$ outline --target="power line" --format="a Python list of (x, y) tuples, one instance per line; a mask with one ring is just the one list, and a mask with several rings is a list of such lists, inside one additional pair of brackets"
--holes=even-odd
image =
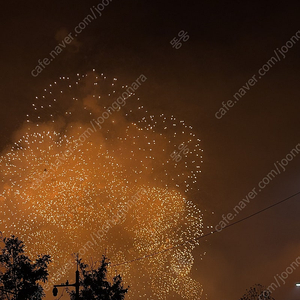
[[(287, 201), (300, 194), (300, 191), (276, 203), (269, 206), (250, 215), (232, 223), (223, 228), (222, 231), (226, 229), (237, 224), (253, 217), (261, 213), (274, 207)], [(130, 260), (120, 263), (112, 265), (112, 267), (118, 266), (135, 262), (144, 259), (152, 257), (164, 252), (169, 251), (171, 250), (182, 246), (195, 240), (193, 239), (194, 240), (189, 240), (179, 244), (150, 254)], [(208, 233), (196, 238), (196, 240), (200, 240), (201, 239), (209, 236), (217, 232), (221, 232), (221, 231), (215, 230), (209, 233)]]

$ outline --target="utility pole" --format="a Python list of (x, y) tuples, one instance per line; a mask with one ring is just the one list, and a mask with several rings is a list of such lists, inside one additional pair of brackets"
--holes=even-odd
[(79, 263), (77, 259), (77, 269), (75, 273), (76, 275), (76, 282), (73, 284), (69, 284), (68, 279), (67, 282), (64, 284), (58, 285), (54, 285), (53, 291), (53, 295), (57, 297), (58, 291), (57, 287), (67, 287), (71, 286), (75, 287), (75, 300), (79, 300), (79, 286), (80, 288), (79, 275), (78, 265)]

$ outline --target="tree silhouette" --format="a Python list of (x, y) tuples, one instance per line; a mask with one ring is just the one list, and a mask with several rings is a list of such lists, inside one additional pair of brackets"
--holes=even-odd
[[(122, 279), (120, 275), (115, 276), (111, 284), (107, 279), (107, 268), (109, 263), (107, 258), (104, 255), (98, 268), (89, 267), (88, 265), (83, 263), (81, 259), (77, 259), (79, 265), (80, 275), (80, 291), (79, 300), (122, 300), (125, 298), (125, 294), (128, 292), (128, 288), (124, 288), (122, 283)], [(71, 300), (75, 300), (75, 291), (69, 291), (70, 296)]]
[(49, 255), (38, 256), (34, 263), (24, 253), (24, 246), (23, 242), (14, 236), (7, 238), (3, 238), (1, 232), (0, 241), (5, 244), (0, 253), (0, 300), (40, 300), (45, 295), (42, 286), (37, 282), (41, 281), (46, 282), (48, 275), (48, 265), (51, 261)]
[(260, 284), (255, 284), (254, 286), (250, 287), (250, 289), (246, 291), (246, 292), (240, 300), (275, 300), (272, 296), (271, 298), (271, 293), (263, 286)]

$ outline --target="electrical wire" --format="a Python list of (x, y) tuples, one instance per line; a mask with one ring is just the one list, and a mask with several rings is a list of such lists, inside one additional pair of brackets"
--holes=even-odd
[[(252, 214), (232, 223), (223, 228), (222, 231), (239, 223), (240, 223), (255, 216), (278, 205), (283, 203), (291, 199), (300, 194), (300, 191), (282, 200), (271, 205)], [(148, 258), (152, 257), (161, 253), (183, 246), (188, 243), (192, 241), (193, 240), (189, 240), (174, 246), (170, 247), (150, 254), (130, 260), (121, 263), (115, 264), (112, 265), (112, 267), (118, 266), (131, 263)], [(221, 231), (215, 230), (211, 232), (203, 235), (195, 239), (199, 240), (209, 236), (215, 233), (220, 233)]]

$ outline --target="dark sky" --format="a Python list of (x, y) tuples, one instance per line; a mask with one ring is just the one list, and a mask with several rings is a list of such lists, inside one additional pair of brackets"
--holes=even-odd
[[(299, 129), (300, 123), (299, 60), (300, 41), (295, 43), (279, 61), (219, 120), (214, 115), (221, 107), (223, 101), (234, 100), (233, 95), (256, 73), (274, 54), (274, 50), (283, 46), (300, 30), (299, 17), (299, 4), (295, 1), (242, 1), (238, 2), (212, 1), (141, 1), (133, 0), (121, 1), (113, 0), (98, 19), (94, 21), (37, 77), (30, 75), (39, 60), (47, 57), (60, 40), (60, 33), (74, 31), (74, 27), (88, 14), (90, 9), (97, 1), (66, 1), (35, 1), (15, 2), (1, 7), (1, 77), (0, 144), (2, 149), (9, 143), (13, 133), (23, 122), (35, 95), (47, 84), (59, 76), (88, 71), (94, 68), (116, 77), (122, 82), (130, 83), (143, 73), (149, 80), (137, 93), (156, 112), (170, 112), (192, 124), (201, 140), (204, 151), (204, 161), (201, 175), (198, 180), (199, 190), (193, 200), (202, 210), (206, 210), (205, 226), (214, 226), (220, 222), (223, 214), (231, 213), (235, 205), (245, 197), (274, 167), (274, 163), (283, 159), (300, 142)], [(300, 254), (299, 227), (299, 196), (283, 204), (201, 241), (194, 253), (196, 259), (192, 276), (201, 283), (209, 299), (239, 299), (248, 288), (257, 282), (267, 286), (274, 282), (274, 275), (283, 273)], [(286, 171), (275, 177), (239, 215), (234, 222), (299, 191), (300, 153), (286, 167)], [(286, 280), (286, 284), (274, 291), (274, 299), (299, 300), (300, 290), (295, 288), (295, 282), (300, 281), (300, 265)], [(182, 30), (186, 30), (191, 38), (176, 51), (169, 43)], [(202, 261), (197, 254), (207, 252)]]

